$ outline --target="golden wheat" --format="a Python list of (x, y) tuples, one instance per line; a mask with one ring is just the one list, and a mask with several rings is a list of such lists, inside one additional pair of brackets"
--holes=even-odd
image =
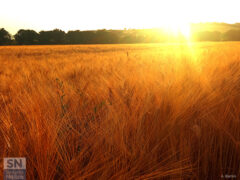
[[(27, 178), (44, 180), (61, 179), (220, 179), (221, 175), (230, 174), (239, 177), (240, 171), (240, 43), (196, 43), (191, 44), (90, 45), (86, 46), (32, 46), (0, 47), (0, 152), (1, 158), (0, 169), (3, 169), (2, 157), (27, 157)], [(0, 180), (4, 176), (0, 170)]]

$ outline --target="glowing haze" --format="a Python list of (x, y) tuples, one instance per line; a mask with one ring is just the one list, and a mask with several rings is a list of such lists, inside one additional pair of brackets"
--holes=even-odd
[(0, 28), (3, 27), (11, 33), (14, 34), (20, 29), (33, 29), (37, 31), (44, 30), (51, 30), (57, 28), (67, 31), (70, 30), (113, 29), (136, 28), (150, 28), (163, 27), (172, 29), (177, 27), (187, 34), (186, 25), (192, 22), (219, 22), (234, 23), (240, 21), (240, 15), (239, 10), (240, 4), (240, 0), (166, 0), (95, 0), (87, 0), (83, 1), (77, 0), (20, 0), (5, 0), (1, 2), (0, 19)]

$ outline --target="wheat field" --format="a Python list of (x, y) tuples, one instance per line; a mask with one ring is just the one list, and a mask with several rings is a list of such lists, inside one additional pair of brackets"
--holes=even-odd
[[(3, 169), (3, 157), (27, 157), (27, 179), (51, 180), (56, 179), (127, 179), (220, 179), (225, 175), (233, 175), (240, 178), (240, 53), (240, 43), (229, 42), (215, 43), (204, 43), (174, 44), (103, 45), (33, 46), (0, 46), (0, 169)], [(3, 179), (3, 171), (0, 170), (0, 179)]]

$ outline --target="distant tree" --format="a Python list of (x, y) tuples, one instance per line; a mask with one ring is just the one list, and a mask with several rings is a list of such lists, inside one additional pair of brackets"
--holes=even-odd
[(81, 39), (82, 44), (95, 44), (96, 42), (96, 31), (81, 31), (79, 35), (79, 39)]
[(111, 30), (110, 33), (111, 38), (113, 43), (121, 43), (121, 40), (123, 36), (123, 32), (125, 31), (121, 30)]
[[(14, 37), (16, 39), (11, 39), (11, 35), (4, 29), (0, 29), (0, 45), (9, 43), (14, 44), (59, 44), (101, 44), (134, 43), (148, 43), (171, 42), (185, 42), (186, 38), (181, 32), (177, 33), (173, 33), (162, 29), (152, 28), (154, 29), (135, 29), (113, 30), (108, 30), (104, 29), (88, 31), (82, 31), (78, 30), (65, 32), (59, 29), (55, 29), (50, 31), (42, 31), (38, 33), (32, 30), (25, 30), (21, 29)], [(236, 29), (223, 33), (216, 31), (203, 31), (197, 32), (197, 30), (202, 29), (213, 30), (212, 25), (216, 29), (222, 26), (226, 26), (230, 27), (230, 24), (222, 23), (207, 23), (201, 24), (191, 24), (192, 31), (192, 35), (191, 39), (197, 41), (219, 41), (223, 40), (240, 41), (240, 30), (236, 27), (240, 27), (240, 23), (237, 23), (231, 26)]]
[(223, 34), (223, 40), (228, 41), (239, 41), (240, 39), (240, 30), (230, 30), (226, 32)]
[(133, 43), (136, 43), (137, 41), (137, 37), (136, 32), (139, 30), (134, 30), (130, 29), (132, 30), (124, 30), (124, 31), (123, 35), (121, 39), (121, 43), (131, 43), (129, 44)]
[(83, 41), (81, 35), (81, 31), (77, 30), (78, 31), (68, 31), (68, 33), (66, 35), (66, 42), (69, 44), (80, 44), (84, 43), (81, 41)]
[(39, 38), (40, 44), (65, 44), (66, 42), (66, 33), (64, 31), (57, 29), (52, 30), (54, 31), (41, 31), (39, 34)]
[(195, 32), (193, 35), (193, 40), (198, 41), (221, 41), (222, 34), (220, 32), (216, 31), (210, 32), (212, 31), (202, 31), (200, 32)]
[(22, 45), (27, 45), (38, 44), (39, 42), (39, 34), (33, 30), (24, 30), (22, 29), (18, 31), (17, 34), (14, 35), (15, 40), (17, 44)]
[(11, 43), (11, 36), (8, 31), (7, 31), (3, 28), (1, 28), (0, 31), (0, 45), (7, 45)]
[(52, 44), (49, 42), (53, 41), (51, 39), (51, 31), (40, 31), (39, 34), (39, 40), (40, 44)]
[(103, 44), (110, 43), (110, 40), (108, 34), (109, 34), (107, 30), (105, 29), (101, 29), (103, 30), (97, 30), (95, 35), (96, 35), (95, 39), (95, 43), (99, 44)]
[(84, 43), (85, 44), (93, 44), (97, 43), (96, 38), (96, 31), (83, 31), (82, 34), (81, 33)]
[(52, 31), (52, 37), (54, 41), (55, 44), (65, 44), (65, 39), (66, 33), (63, 31), (59, 29), (56, 29)]
[(120, 30), (107, 30), (103, 29), (105, 30), (89, 31), (69, 31), (66, 35), (66, 39), (68, 44), (105, 44), (116, 43), (120, 43), (120, 39), (122, 35), (122, 31)]

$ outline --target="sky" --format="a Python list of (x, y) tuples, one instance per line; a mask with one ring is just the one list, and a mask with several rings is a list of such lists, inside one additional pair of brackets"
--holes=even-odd
[(187, 23), (210, 22), (220, 22), (233, 23), (240, 22), (240, 13), (239, 9), (240, 5), (240, 0), (3, 0), (0, 4), (0, 28), (4, 28), (14, 35), (19, 29), (32, 29), (36, 31), (45, 30), (51, 30), (57, 28), (65, 31), (74, 30), (112, 29), (137, 28), (154, 28), (168, 26), (180, 26)]

